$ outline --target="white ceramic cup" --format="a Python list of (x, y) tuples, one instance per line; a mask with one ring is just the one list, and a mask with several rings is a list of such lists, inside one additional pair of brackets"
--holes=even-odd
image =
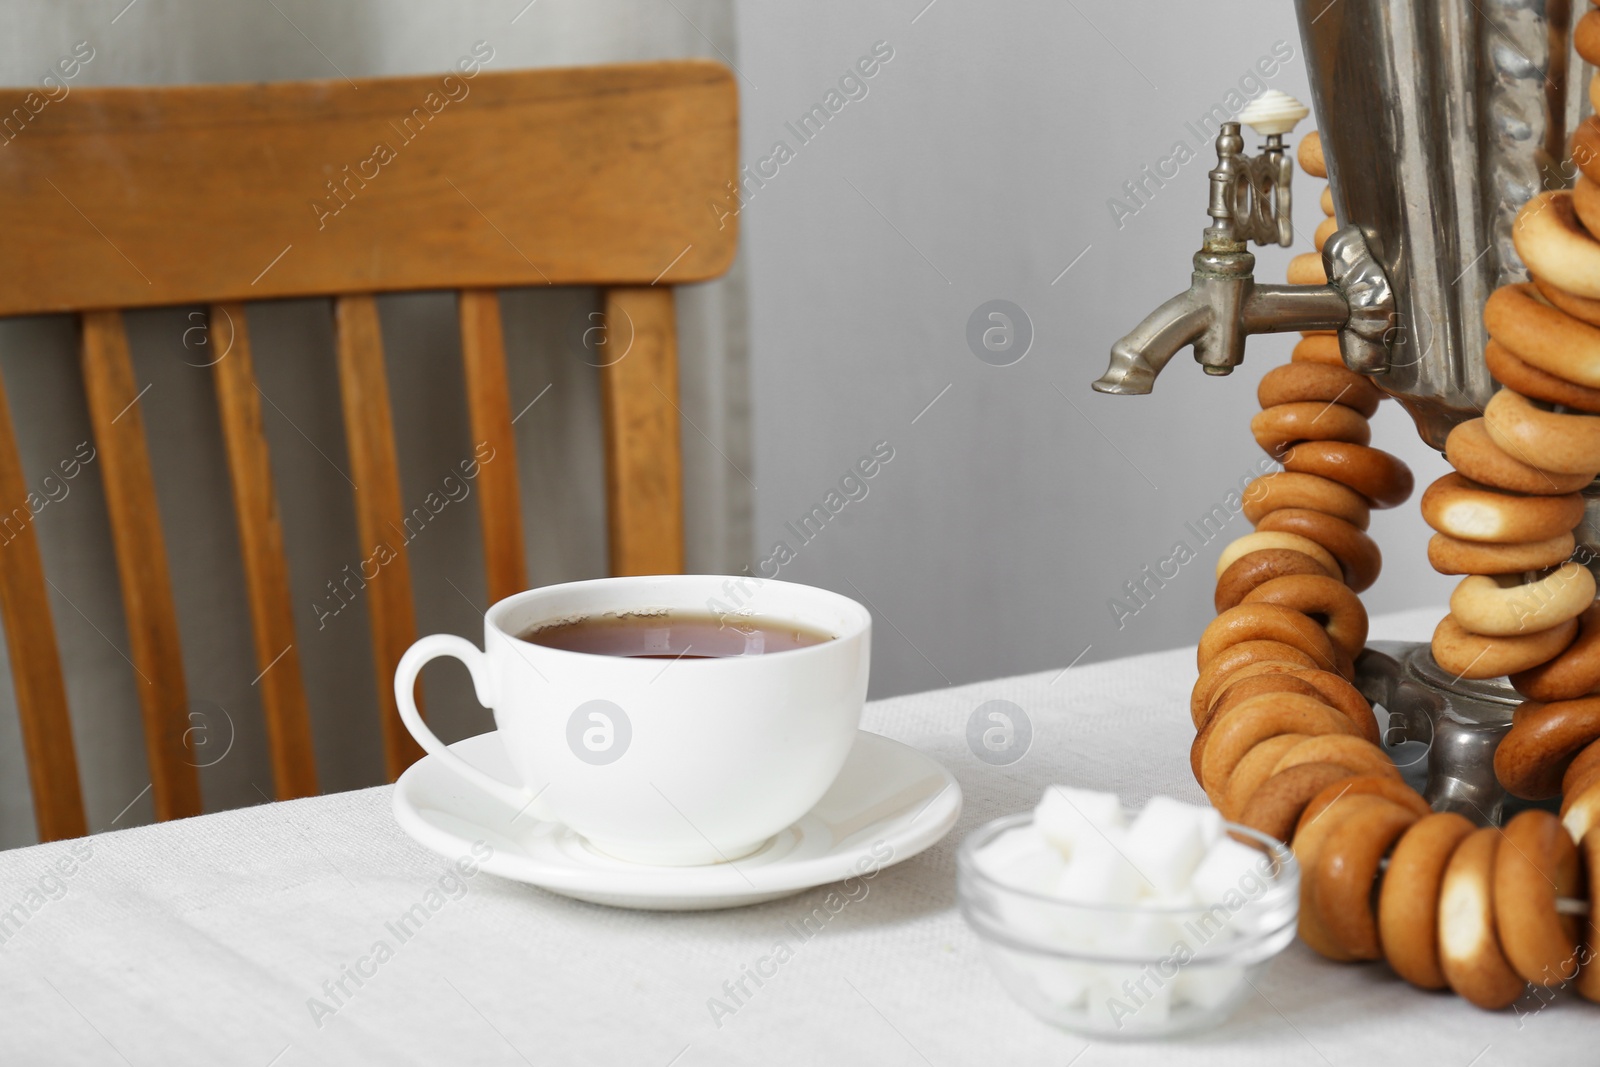
[[(659, 865), (693, 865), (735, 860), (754, 851), (809, 810), (836, 779), (855, 740), (869, 680), (871, 618), (864, 606), (836, 593), (792, 583), (738, 577), (685, 575), (608, 578), (533, 589), (496, 602), (485, 614), (485, 650), (451, 634), (423, 637), (406, 652), (395, 671), (395, 695), (403, 722), (422, 747), (460, 777), (509, 804), (508, 819), (556, 820), (582, 835), (594, 848), (619, 859)], [(659, 611), (704, 615), (730, 612), (728, 622), (794, 623), (833, 636), (832, 641), (759, 656), (668, 660), (579, 653), (531, 643), (516, 637), (542, 625), (618, 612)], [(500, 738), (520, 782), (507, 784), (470, 765), (448, 749), (421, 720), (413, 695), (420, 668), (439, 655), (457, 657), (469, 668), (479, 702), (493, 711)]]

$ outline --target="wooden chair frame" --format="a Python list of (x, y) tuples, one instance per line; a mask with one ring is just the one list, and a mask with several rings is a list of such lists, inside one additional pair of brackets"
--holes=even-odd
[[(404, 521), (376, 292), (456, 289), (471, 433), (502, 457), (482, 468), (478, 498), (491, 600), (526, 587), (517, 470), (497, 288), (540, 285), (601, 286), (607, 324), (627, 323), (627, 355), (601, 368), (611, 570), (616, 574), (678, 572), (684, 566), (673, 284), (709, 279), (726, 271), (737, 246), (737, 92), (729, 70), (715, 62), (685, 61), (584, 68), (281, 84), (74, 90), (0, 148), (0, 226), (7, 265), (0, 316), (75, 312), (81, 319), (81, 359), (138, 685), (156, 816), (165, 820), (202, 811), (198, 774), (185, 755), (186, 682), (155, 486), (121, 309), (173, 305), (205, 305), (220, 358), (213, 372), (240, 540), (276, 793), (283, 799), (317, 792), (309, 713), (289, 596), (288, 569), (243, 302), (304, 296), (331, 296), (343, 413), (362, 544), (393, 543), (396, 556), (367, 586), (386, 768), (391, 778), (422, 754), (398, 720), (390, 679), (416, 631), (406, 547), (388, 534)], [(39, 833), (47, 841), (87, 833), (61, 664), (37, 537), (30, 522), (0, 552), (0, 598)], [(0, 381), (0, 510), (23, 503), (29, 489)], [(0, 114), (27, 105), (28, 90), (0, 89)]]

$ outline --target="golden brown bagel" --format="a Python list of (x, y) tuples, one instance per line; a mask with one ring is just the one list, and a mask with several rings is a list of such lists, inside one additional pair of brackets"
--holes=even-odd
[(1347, 958), (1373, 960), (1382, 957), (1373, 891), (1379, 864), (1393, 845), (1419, 818), (1415, 812), (1391, 803), (1370, 806), (1338, 823), (1319, 851), (1316, 867), (1307, 874), (1312, 879), (1310, 901), (1324, 930)]
[(1376, 720), (1370, 704), (1351, 683), (1338, 673), (1314, 668), (1292, 667), (1285, 673), (1307, 683), (1317, 689), (1323, 701), (1346, 716), (1356, 728), (1356, 735), (1375, 744), (1379, 742), (1380, 736)]
[(1322, 150), (1319, 131), (1312, 131), (1303, 138), (1298, 147), (1297, 156), (1300, 167), (1308, 174), (1317, 178), (1327, 178), (1326, 165)]
[(1497, 342), (1490, 340), (1485, 349), (1485, 363), (1494, 379), (1506, 388), (1532, 399), (1565, 406), (1589, 413), (1600, 412), (1600, 391), (1570, 382), (1531, 365)]
[(1303, 536), (1322, 546), (1337, 559), (1344, 581), (1356, 592), (1364, 591), (1374, 583), (1381, 569), (1382, 557), (1376, 542), (1356, 526), (1340, 518), (1308, 508), (1284, 508), (1267, 513), (1257, 524), (1258, 532), (1284, 532)]
[(1523, 361), (1563, 380), (1591, 388), (1600, 387), (1600, 330), (1544, 303), (1533, 284), (1516, 283), (1502, 286), (1490, 295), (1483, 312), (1485, 326), (1492, 338)]
[(1237, 559), (1218, 578), (1214, 594), (1214, 607), (1218, 614), (1240, 603), (1249, 592), (1260, 585), (1275, 578), (1299, 575), (1311, 575), (1330, 576), (1321, 563), (1304, 553), (1286, 549), (1264, 549), (1249, 553)]
[(1367, 795), (1348, 796), (1341, 792), (1343, 782), (1335, 782), (1323, 791), (1335, 798), (1324, 806), (1316, 819), (1309, 819), (1302, 813), (1292, 840), (1293, 852), (1302, 869), (1301, 898), (1298, 927), (1300, 938), (1313, 950), (1327, 958), (1340, 961), (1353, 958), (1324, 925), (1314, 899), (1316, 871), (1326, 843), (1345, 822), (1369, 811), (1390, 808), (1392, 804), (1382, 797)]
[(1487, 488), (1456, 473), (1450, 473), (1436, 480), (1423, 494), (1421, 508), (1423, 519), (1436, 531), (1461, 540), (1505, 544), (1513, 544), (1546, 540), (1571, 531), (1583, 517), (1583, 498), (1577, 493), (1546, 496), (1521, 496)]
[(1319, 364), (1344, 367), (1343, 360), (1339, 345), (1337, 334), (1333, 332), (1307, 333), (1294, 347), (1291, 357), (1293, 363), (1304, 363)]
[(1438, 915), (1438, 940), (1441, 969), (1453, 991), (1478, 1007), (1492, 1010), (1506, 1007), (1525, 991), (1525, 983), (1506, 960), (1496, 937), (1493, 877), (1495, 861), (1501, 838), (1499, 828), (1487, 827), (1469, 833), (1456, 847), (1442, 877)]
[(1337, 482), (1360, 493), (1372, 507), (1382, 509), (1396, 506), (1409, 498), (1414, 486), (1412, 474), (1404, 462), (1386, 452), (1374, 448), (1341, 441), (1306, 441), (1294, 445), (1282, 454), (1281, 461), (1286, 471), (1320, 476)]
[(1335, 209), (1332, 197), (1331, 186), (1325, 186), (1319, 198), (1319, 204), (1324, 214), (1331, 217), (1335, 215)]
[(1215, 716), (1223, 714), (1242, 701), (1266, 692), (1288, 692), (1311, 697), (1328, 703), (1319, 690), (1309, 682), (1285, 671), (1255, 674), (1242, 678), (1236, 675), (1217, 691), (1200, 721), (1195, 724), (1198, 730), (1203, 730), (1206, 724)]
[(1486, 428), (1492, 440), (1504, 450), (1525, 462), (1544, 469), (1593, 477), (1600, 469), (1600, 416), (1558, 413), (1540, 407), (1514, 391), (1503, 388), (1492, 397), (1484, 410)]
[(1293, 256), (1286, 270), (1286, 277), (1289, 284), (1304, 285), (1322, 285), (1327, 283), (1327, 277), (1321, 255), (1315, 251)]
[(1292, 646), (1273, 641), (1246, 641), (1232, 646), (1212, 659), (1199, 673), (1199, 677), (1191, 693), (1191, 717), (1197, 728), (1204, 719), (1214, 696), (1234, 673), (1259, 664), (1280, 664), (1281, 666), (1266, 668), (1267, 672), (1286, 670), (1296, 667), (1317, 669), (1317, 665), (1312, 657)]
[(1282, 755), (1308, 736), (1300, 734), (1284, 734), (1271, 737), (1253, 747), (1237, 764), (1217, 806), (1225, 819), (1235, 821), (1250, 798), (1274, 772), (1274, 766)]
[(1258, 586), (1245, 595), (1241, 604), (1262, 603), (1275, 604), (1310, 616), (1322, 625), (1329, 637), (1352, 657), (1358, 656), (1364, 647), (1368, 631), (1368, 615), (1358, 596), (1342, 582), (1322, 575), (1297, 575), (1275, 578)]
[(1504, 825), (1493, 868), (1493, 893), (1496, 930), (1506, 959), (1523, 979), (1542, 987), (1554, 986), (1575, 977), (1577, 971), (1578, 925), (1576, 917), (1557, 912), (1557, 898), (1578, 896), (1582, 888), (1582, 872), (1577, 848), (1555, 815), (1537, 809), (1522, 811)]
[(1332, 784), (1353, 777), (1348, 768), (1328, 763), (1299, 765), (1272, 776), (1249, 796), (1236, 822), (1287, 843), (1292, 840), (1299, 817), (1311, 800)]
[(1280, 642), (1303, 651), (1321, 666), (1332, 668), (1337, 662), (1333, 640), (1318, 623), (1299, 611), (1276, 604), (1245, 602), (1215, 617), (1202, 633), (1197, 650), (1197, 667), (1201, 669), (1229, 647), (1247, 641), (1266, 640)]
[(1274, 368), (1262, 377), (1257, 389), (1258, 403), (1263, 410), (1280, 405), (1303, 402), (1336, 403), (1355, 410), (1369, 418), (1375, 413), (1382, 395), (1367, 378), (1340, 366), (1292, 362)]
[(1273, 736), (1292, 733), (1311, 735), (1353, 732), (1354, 728), (1345, 716), (1316, 699), (1287, 693), (1268, 693), (1237, 704), (1226, 716), (1215, 717), (1208, 725), (1209, 735), (1201, 754), (1202, 783), (1208, 791), (1215, 790), (1221, 795), (1237, 763), (1257, 744)]
[(1600, 737), (1600, 697), (1587, 697), (1544, 704), (1530, 702), (1521, 705), (1509, 730), (1496, 749), (1494, 763), (1497, 777), (1504, 788), (1515, 796), (1531, 800), (1544, 799), (1558, 795), (1565, 771), (1579, 753)]
[(1476, 418), (1457, 425), (1446, 439), (1446, 458), (1466, 478), (1488, 487), (1524, 494), (1558, 495), (1578, 492), (1593, 480), (1582, 474), (1574, 475), (1542, 470), (1526, 463), (1500, 448), (1490, 437), (1484, 419)]
[(1571, 556), (1575, 548), (1575, 538), (1568, 532), (1543, 541), (1514, 544), (1488, 544), (1459, 540), (1443, 534), (1434, 534), (1428, 545), (1428, 559), (1434, 569), (1444, 574), (1510, 574), (1536, 570), (1559, 565)]
[(1274, 774), (1304, 763), (1332, 763), (1346, 768), (1356, 776), (1378, 775), (1400, 779), (1399, 771), (1381, 747), (1361, 737), (1344, 734), (1329, 734), (1317, 736), (1308, 736), (1283, 753), (1271, 770)]
[(1512, 675), (1509, 680), (1519, 693), (1531, 700), (1549, 702), (1569, 700), (1600, 692), (1600, 604), (1590, 604), (1579, 617), (1579, 634), (1570, 646), (1554, 659), (1537, 667)]
[(1574, 207), (1572, 193), (1564, 191), (1543, 192), (1534, 197), (1520, 209), (1513, 226), (1514, 246), (1523, 262), (1533, 274), (1574, 295), (1592, 299), (1600, 299), (1600, 246), (1583, 226)]
[(1576, 51), (1584, 60), (1592, 65), (1600, 65), (1600, 12), (1590, 10), (1579, 19), (1573, 29), (1573, 44)]
[(1437, 665), (1460, 678), (1479, 679), (1493, 678), (1529, 669), (1558, 656), (1571, 641), (1577, 630), (1576, 620), (1571, 620), (1547, 631), (1514, 637), (1488, 637), (1468, 633), (1452, 616), (1446, 615), (1437, 626), (1432, 639), (1431, 649)]
[(1257, 525), (1258, 531), (1264, 516), (1283, 509), (1304, 509), (1335, 517), (1364, 532), (1370, 522), (1370, 510), (1364, 497), (1355, 491), (1330, 479), (1303, 473), (1280, 471), (1257, 478), (1247, 485), (1241, 508), (1247, 520)]
[(1260, 412), (1251, 419), (1250, 427), (1257, 444), (1270, 455), (1276, 457), (1284, 448), (1299, 441), (1312, 440), (1342, 440), (1364, 445), (1370, 442), (1370, 425), (1364, 415), (1341, 404), (1324, 401), (1305, 401), (1279, 404)]
[(1336, 219), (1328, 217), (1318, 224), (1313, 235), (1313, 243), (1317, 252), (1321, 253), (1327, 241), (1339, 228)]
[(1476, 828), (1466, 817), (1452, 812), (1441, 812), (1422, 817), (1402, 837), (1392, 852), (1381, 886), (1378, 907), (1379, 936), (1387, 962), (1402, 978), (1424, 989), (1443, 989), (1447, 983), (1439, 964), (1437, 919), (1439, 896), (1444, 871), (1457, 845)]
[[(1574, 985), (1579, 994), (1592, 1002), (1600, 1001), (1600, 909), (1592, 909), (1589, 916), (1580, 924), (1583, 940), (1582, 965)], [(1594, 887), (1600, 886), (1600, 834), (1592, 830), (1579, 841), (1579, 850), (1590, 892), (1591, 904), (1595, 895)]]

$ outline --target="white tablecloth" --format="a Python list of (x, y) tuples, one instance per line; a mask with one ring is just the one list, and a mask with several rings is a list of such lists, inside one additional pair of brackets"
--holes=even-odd
[[(22, 902), (25, 921), (0, 928), (0, 1064), (232, 1065), (290, 1067), (306, 1064), (624, 1064), (633, 1067), (805, 1064), (1227, 1064), (1504, 1064), (1596, 1062), (1600, 1008), (1564, 996), (1548, 1006), (1530, 997), (1513, 1012), (1486, 1014), (1451, 996), (1416, 992), (1381, 966), (1326, 963), (1297, 943), (1277, 962), (1259, 996), (1221, 1029), (1174, 1046), (1092, 1044), (1034, 1021), (1001, 990), (955, 908), (954, 847), (966, 831), (996, 816), (1029, 807), (1050, 781), (1116, 791), (1135, 803), (1157, 792), (1200, 799), (1187, 767), (1192, 648), (880, 701), (868, 707), (865, 726), (930, 752), (958, 775), (967, 799), (960, 826), (937, 847), (885, 872), (809, 941), (798, 942), (787, 927), (819, 905), (826, 889), (752, 908), (690, 915), (623, 911), (579, 903), (480, 873), (358, 985), (346, 976), (343, 1003), (330, 1015), (312, 1008), (380, 940), (397, 943), (387, 924), (422, 899), (450, 865), (405, 838), (390, 816), (390, 789), (380, 788), (218, 814), (0, 854), (0, 909)], [(999, 697), (1024, 707), (1037, 733), (1022, 761), (999, 769), (974, 759), (965, 742), (966, 720), (977, 704)], [(793, 956), (730, 1016), (707, 1006), (781, 938), (793, 943)], [(1374, 638), (1425, 638), (1440, 613), (1426, 610), (1375, 620)]]

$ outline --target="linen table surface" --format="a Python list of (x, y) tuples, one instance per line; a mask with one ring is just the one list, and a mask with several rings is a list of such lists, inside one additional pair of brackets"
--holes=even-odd
[[(580, 903), (456, 864), (413, 843), (394, 824), (389, 786), (258, 807), (0, 853), (0, 911), (20, 902), (27, 919), (0, 927), (0, 1065), (99, 1064), (295, 1067), (305, 1064), (561, 1064), (693, 1067), (709, 1065), (1206, 1064), (1566, 1064), (1600, 1059), (1600, 1008), (1563, 993), (1548, 1003), (1530, 994), (1508, 1012), (1484, 1013), (1453, 996), (1415, 991), (1381, 965), (1333, 965), (1296, 942), (1276, 963), (1253, 998), (1220, 1030), (1167, 1043), (1094, 1043), (1036, 1022), (1002, 990), (955, 906), (955, 848), (966, 832), (994, 817), (1031, 807), (1050, 782), (1117, 792), (1134, 805), (1159, 792), (1202, 802), (1188, 766), (1192, 648), (876, 701), (868, 706), (863, 726), (915, 746), (946, 764), (960, 780), (967, 804), (957, 828), (937, 846), (852, 888), (823, 887), (761, 906), (701, 913), (636, 912)], [(965, 740), (972, 711), (993, 698), (1015, 702), (1030, 716), (1034, 734), (1027, 756), (1003, 768), (976, 759)], [(1442, 612), (1430, 609), (1374, 619), (1373, 637), (1425, 640)], [(397, 937), (395, 921), (421, 902), (430, 917)], [(783, 959), (759, 984), (745, 978), (763, 957)]]

